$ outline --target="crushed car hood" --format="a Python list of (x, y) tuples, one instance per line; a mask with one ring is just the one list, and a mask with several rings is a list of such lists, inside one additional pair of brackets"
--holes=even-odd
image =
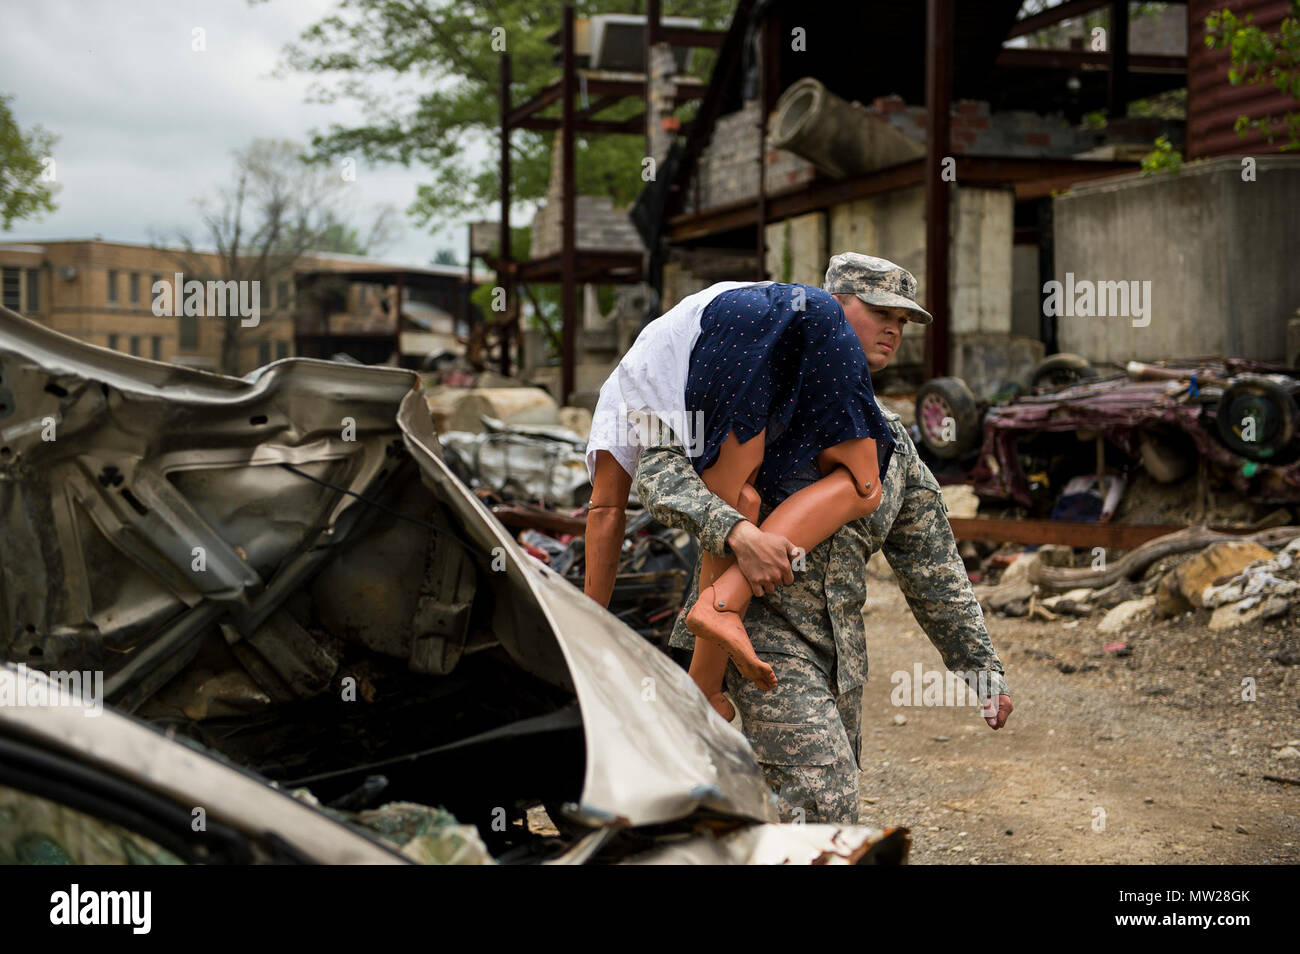
[[(358, 497), (380, 495), (391, 478), (396, 440), (415, 461), (423, 484), (449, 508), (483, 564), (492, 563), (500, 644), (519, 667), (577, 694), (586, 744), (585, 778), (576, 814), (594, 826), (647, 825), (684, 818), (702, 809), (763, 823), (777, 820), (773, 800), (745, 737), (717, 717), (685, 672), (603, 608), (522, 551), (508, 531), (445, 466), (416, 374), (296, 358), (278, 361), (245, 380), (175, 367), (87, 345), (0, 308), (0, 657), (46, 669), (103, 669), (109, 702), (131, 711), (186, 667), (203, 636), (219, 625), (232, 642), (255, 632), (375, 515)], [(351, 497), (324, 491), (320, 483), (344, 489)], [(200, 547), (205, 569), (194, 570)]]
[(397, 415), (408, 449), (417, 461), (427, 486), (450, 504), (474, 540), (489, 552), (499, 552), (519, 600), (515, 605), (518, 645), (509, 647), (519, 660), (545, 658), (552, 641), (561, 650), (581, 706), (588, 753), (581, 810), (592, 821), (646, 824), (684, 817), (702, 806), (761, 820), (776, 821), (775, 809), (756, 760), (744, 737), (716, 714), (682, 669), (598, 604), (521, 549), (487, 507), (454, 476), (435, 449), (438, 443), (421, 394), (409, 393)]

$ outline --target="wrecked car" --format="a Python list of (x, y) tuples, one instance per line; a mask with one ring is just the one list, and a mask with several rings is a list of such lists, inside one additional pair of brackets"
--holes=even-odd
[(1121, 466), (1141, 467), (1158, 483), (1173, 483), (1204, 465), (1204, 476), (1248, 494), (1263, 504), (1300, 502), (1300, 413), (1297, 409), (1300, 380), (1288, 369), (1253, 361), (1216, 358), (1148, 363), (1130, 362), (1122, 373), (1102, 375), (1077, 356), (1056, 355), (1039, 366), (1028, 394), (1014, 388), (998, 402), (980, 405), (960, 378), (939, 378), (919, 389), (916, 402), (917, 431), (927, 453), (940, 464), (965, 466), (977, 495), (1032, 507), (1041, 482), (1034, 474), (1050, 472), (1054, 462), (1076, 458), (1091, 468), (1091, 449), (1080, 449), (1079, 440), (1100, 440)]
[[(27, 766), (60, 760), (63, 770), (94, 772), (105, 797), (98, 816), (115, 824), (149, 815), (141, 835), (185, 860), (182, 845), (149, 835), (206, 805), (207, 819), (263, 846), (230, 858), (350, 861), (402, 858), (323, 812), (397, 812), (397, 828), (428, 827), (393, 805), (445, 810), (447, 825), (472, 826), (492, 860), (513, 862), (700, 861), (901, 861), (908, 850), (905, 829), (780, 825), (755, 756), (741, 734), (717, 716), (681, 668), (556, 573), (525, 553), (484, 504), (447, 467), (414, 373), (303, 359), (281, 359), (242, 380), (149, 361), (81, 343), (0, 308), (0, 658), (53, 675), (74, 670), (102, 673), (104, 717), (90, 720), (74, 709), (0, 705), (0, 740), (27, 760), (0, 760), (0, 789), (34, 795), (84, 813), (89, 805), (36, 785)], [(226, 784), (250, 792), (240, 805), (210, 793)]]

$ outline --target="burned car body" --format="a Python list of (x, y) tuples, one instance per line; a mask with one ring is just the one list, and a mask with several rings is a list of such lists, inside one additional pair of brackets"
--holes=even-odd
[[(969, 480), (980, 497), (1034, 505), (1024, 460), (1070, 454), (1061, 437), (1082, 434), (1103, 438), (1163, 483), (1179, 479), (1202, 461), (1210, 477), (1263, 503), (1300, 503), (1300, 378), (1285, 368), (1248, 360), (1210, 358), (1144, 363), (1131, 361), (1122, 373), (1101, 376), (1092, 367), (1055, 368), (1068, 373), (1059, 379), (981, 408), (959, 378), (936, 379), (917, 392), (918, 433), (928, 453), (943, 462), (969, 459)], [(955, 438), (945, 440), (944, 423)], [(1060, 355), (1044, 363), (1078, 356)]]
[[(305, 787), (327, 804), (360, 811), (391, 800), (445, 806), (459, 821), (477, 826), (496, 858), (610, 860), (654, 851), (660, 837), (728, 835), (777, 820), (758, 765), (742, 735), (721, 721), (674, 663), (559, 576), (531, 558), (445, 464), (414, 373), (290, 358), (239, 380), (146, 361), (77, 342), (5, 310), (0, 313), (0, 657), (46, 671), (100, 670), (107, 703), (197, 741), (284, 788)], [(905, 831), (828, 830), (825, 850), (895, 858), (905, 851)], [(521, 824), (530, 805), (543, 805), (567, 838), (541, 844)]]

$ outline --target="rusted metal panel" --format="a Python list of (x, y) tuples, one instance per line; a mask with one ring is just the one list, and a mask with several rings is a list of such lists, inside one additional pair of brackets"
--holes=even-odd
[(1270, 85), (1230, 85), (1228, 80), (1229, 56), (1226, 50), (1209, 50), (1205, 44), (1205, 18), (1213, 11), (1227, 9), (1242, 18), (1251, 13), (1254, 25), (1273, 33), (1291, 11), (1289, 0), (1188, 0), (1188, 52), (1187, 159), (1227, 155), (1240, 155), (1278, 152), (1284, 140), (1280, 138), (1271, 144), (1255, 130), (1241, 136), (1234, 131), (1235, 120), (1242, 114), (1255, 118), (1280, 115), (1299, 106), (1295, 99)]
[(519, 505), (499, 505), (492, 508), (492, 512), (505, 526), (517, 529), (533, 529), (552, 534), (570, 534), (581, 537), (585, 532), (586, 524), (585, 519)]

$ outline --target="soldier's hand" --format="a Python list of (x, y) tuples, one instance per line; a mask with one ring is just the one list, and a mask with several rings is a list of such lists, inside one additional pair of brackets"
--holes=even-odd
[(746, 519), (736, 524), (726, 540), (736, 555), (738, 567), (747, 579), (755, 596), (761, 596), (773, 592), (777, 585), (791, 583), (794, 579), (789, 557), (797, 552), (797, 548), (784, 536), (763, 531)]
[(1000, 694), (997, 699), (996, 715), (989, 714), (993, 711), (992, 699), (989, 700), (983, 711), (986, 723), (994, 730), (1003, 727), (1013, 710), (1013, 705), (1010, 697), (1005, 694)]

